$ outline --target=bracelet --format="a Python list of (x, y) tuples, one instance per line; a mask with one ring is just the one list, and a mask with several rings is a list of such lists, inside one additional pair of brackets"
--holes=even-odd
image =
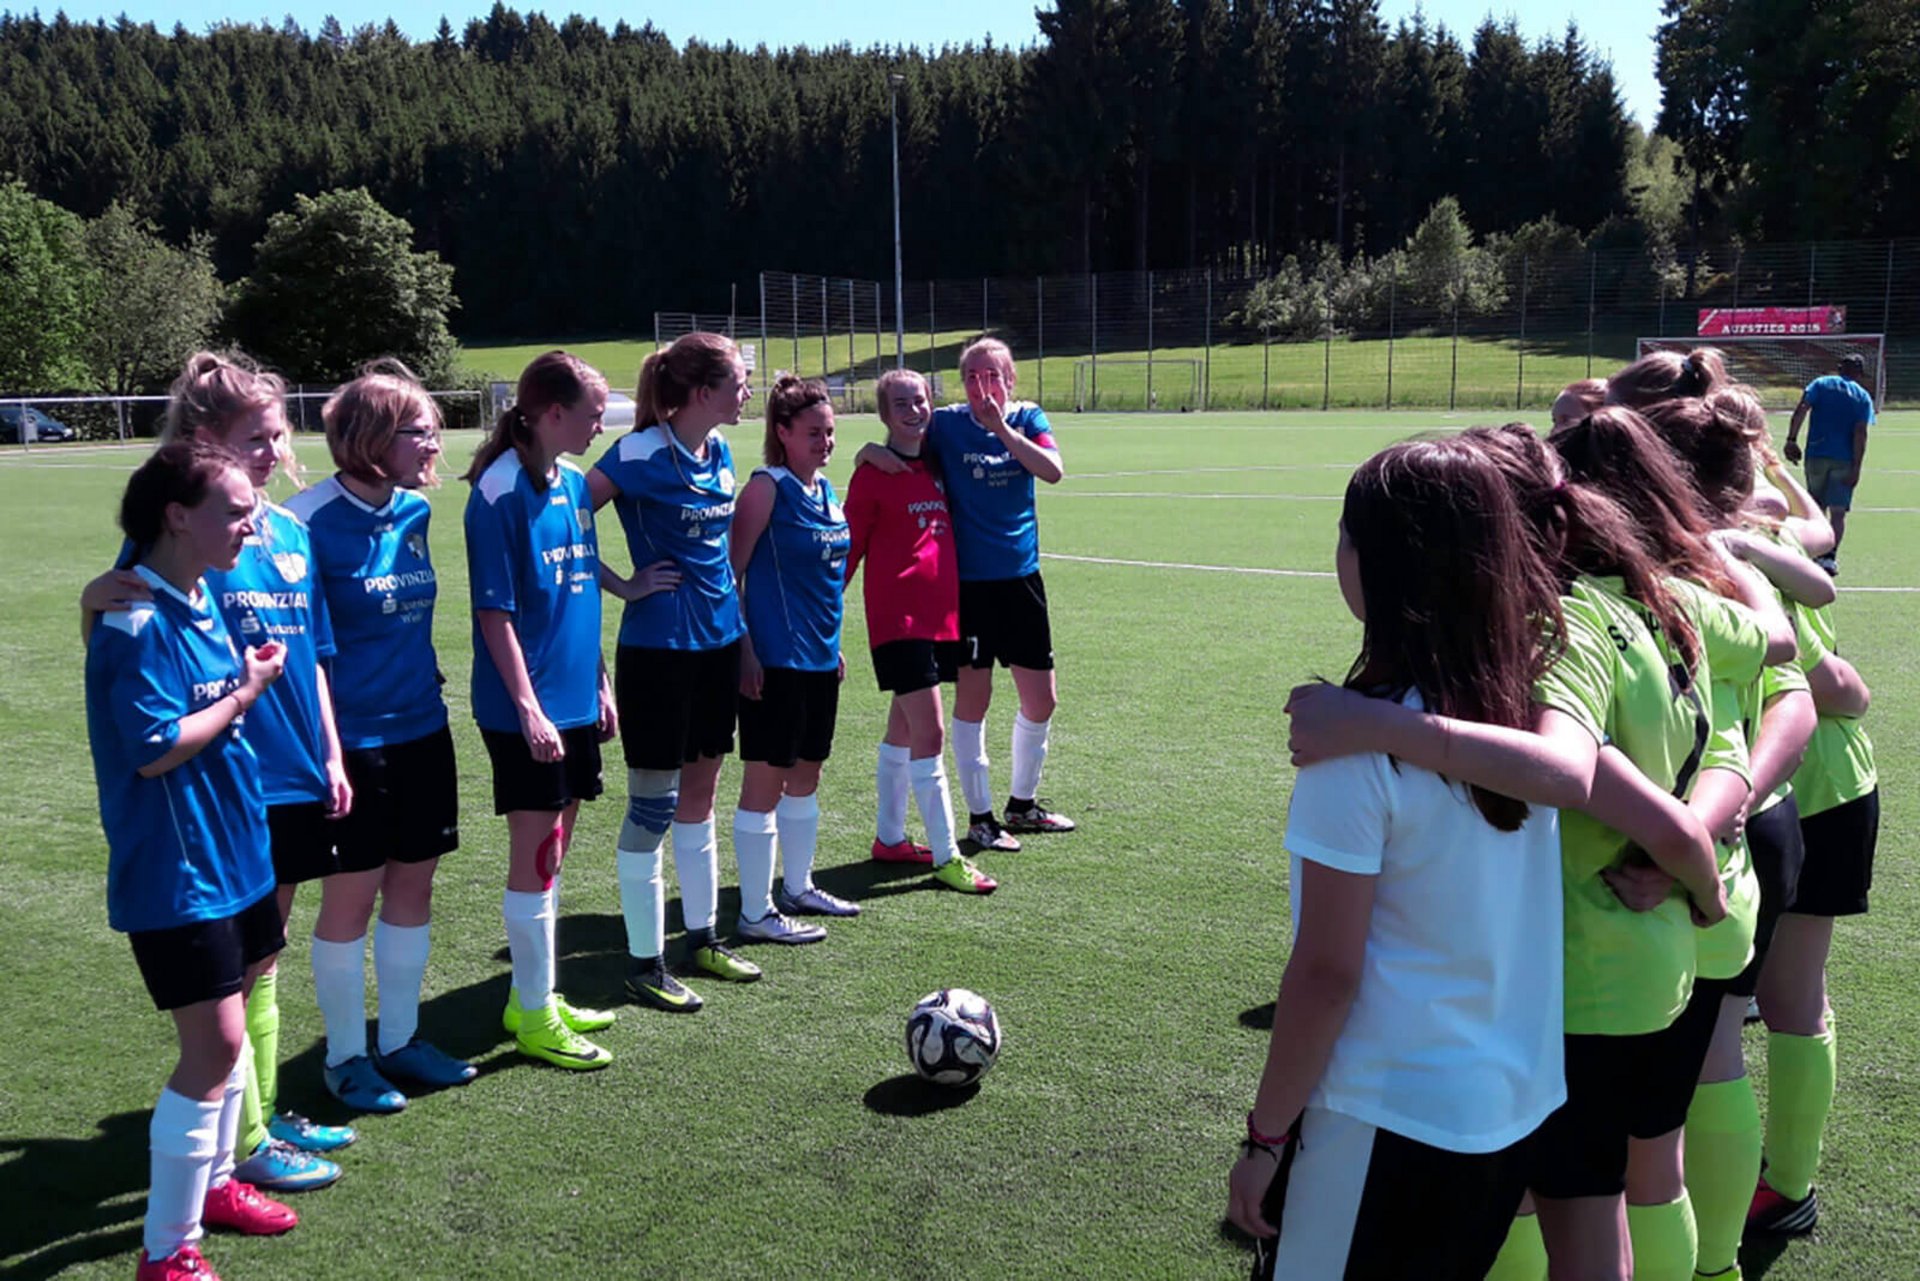
[(248, 712), (248, 706), (241, 698), (237, 690), (227, 692), (223, 697), (231, 697), (236, 705), (235, 719), (242, 717)]
[(1277, 1137), (1265, 1135), (1256, 1127), (1251, 1109), (1246, 1116), (1246, 1136), (1245, 1143), (1250, 1146), (1259, 1147), (1276, 1153), (1287, 1146), (1297, 1138), (1297, 1128), (1291, 1126), (1281, 1135)]
[(1240, 1142), (1241, 1155), (1242, 1159), (1249, 1159), (1257, 1153), (1263, 1153), (1272, 1157), (1278, 1164), (1283, 1158), (1283, 1152), (1281, 1148), (1260, 1143), (1249, 1138)]

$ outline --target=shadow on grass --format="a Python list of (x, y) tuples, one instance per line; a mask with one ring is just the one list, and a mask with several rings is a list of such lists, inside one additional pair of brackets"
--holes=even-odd
[(947, 1087), (933, 1084), (912, 1073), (904, 1073), (879, 1082), (868, 1090), (863, 1097), (863, 1103), (868, 1109), (885, 1116), (918, 1117), (962, 1106), (979, 1094), (979, 1082), (959, 1087)]
[(10, 1261), (4, 1271), (8, 1277), (44, 1279), (86, 1262), (134, 1254), (140, 1249), (143, 1200), (109, 1204), (145, 1190), (148, 1180), (148, 1111), (113, 1114), (98, 1121), (96, 1134), (88, 1138), (0, 1137), (0, 1153), (8, 1158), (0, 1168), (0, 1202), (7, 1210), (0, 1218), (0, 1260)]
[(819, 887), (840, 897), (857, 902), (903, 894), (943, 888), (931, 879), (929, 866), (922, 864), (881, 862), (869, 859), (815, 871), (815, 880)]
[(1773, 1267), (1787, 1251), (1794, 1238), (1783, 1236), (1759, 1236), (1743, 1243), (1738, 1257), (1743, 1276), (1750, 1281), (1758, 1281), (1769, 1273)]
[(1273, 1028), (1275, 1013), (1275, 1002), (1270, 1001), (1261, 1005), (1242, 1011), (1238, 1018), (1239, 1025), (1250, 1030), (1269, 1031)]

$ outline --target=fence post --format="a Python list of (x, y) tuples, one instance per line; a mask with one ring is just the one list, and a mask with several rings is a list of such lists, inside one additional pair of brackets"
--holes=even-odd
[(1044, 340), (1044, 276), (1036, 276), (1036, 345), (1037, 349), (1036, 364), (1037, 378), (1036, 401), (1044, 406), (1044, 363), (1045, 359)]
[[(879, 282), (874, 281), (875, 309), (875, 334), (876, 350), (875, 363), (875, 377), (876, 383), (884, 367), (883, 336), (883, 308), (881, 286)], [(878, 408), (876, 397), (876, 413)]]
[(981, 282), (982, 321), (981, 332), (982, 337), (988, 336), (990, 332), (989, 293), (989, 282), (987, 277), (983, 276)]
[(1324, 295), (1323, 318), (1323, 394), (1322, 411), (1327, 411), (1330, 406), (1330, 376), (1332, 323), (1331, 290)]
[(1519, 342), (1516, 347), (1516, 396), (1515, 408), (1518, 412), (1522, 407), (1524, 392), (1524, 360), (1527, 324), (1527, 309), (1530, 259), (1528, 255), (1523, 254), (1522, 265), (1522, 293), (1520, 311)]
[(1809, 274), (1807, 288), (1807, 307), (1811, 310), (1815, 305), (1815, 282), (1817, 274), (1817, 241), (1809, 244)]
[(1450, 383), (1449, 387), (1448, 408), (1450, 412), (1456, 408), (1459, 328), (1459, 311), (1460, 295), (1463, 285), (1463, 278), (1457, 273), (1455, 287), (1452, 297), (1452, 321)]
[(1887, 245), (1887, 258), (1883, 286), (1883, 315), (1881, 331), (1884, 336), (1890, 333), (1890, 310), (1891, 288), (1894, 271), (1895, 249), (1895, 242), (1890, 238)]
[(931, 278), (928, 282), (929, 309), (928, 324), (929, 346), (929, 359), (928, 378), (930, 389), (937, 374), (936, 367), (936, 348), (937, 344), (935, 314), (935, 283)]
[(1663, 272), (1659, 281), (1659, 306), (1657, 328), (1656, 332), (1664, 336), (1667, 332), (1665, 317), (1667, 298), (1666, 277)]
[(1396, 259), (1393, 273), (1389, 278), (1389, 329), (1387, 343), (1386, 409), (1391, 411), (1393, 403), (1393, 387), (1394, 355), (1397, 315), (1397, 294), (1398, 260)]
[(856, 335), (858, 328), (854, 281), (850, 278), (846, 281), (849, 304), (849, 346), (848, 379), (849, 385), (855, 380), (857, 369), (857, 355), (855, 347)]
[(829, 303), (829, 281), (824, 275), (821, 279), (822, 322), (821, 344), (822, 350), (822, 364), (821, 377), (823, 382), (827, 376), (830, 361), (829, 350), (829, 334), (830, 326)]
[(1595, 251), (1589, 250), (1590, 277), (1589, 282), (1589, 303), (1586, 334), (1587, 340), (1586, 375), (1589, 379), (1592, 375), (1594, 348), (1595, 294), (1597, 279), (1597, 259)]
[(1153, 359), (1154, 351), (1154, 274), (1149, 270), (1146, 274), (1147, 336), (1146, 402), (1144, 408), (1149, 411), (1155, 408)]
[(1212, 277), (1211, 266), (1207, 266), (1205, 273), (1205, 306), (1203, 326), (1203, 372), (1200, 410), (1204, 412), (1210, 411), (1211, 333), (1212, 295)]
[(791, 372), (796, 374), (800, 373), (800, 357), (799, 340), (800, 336), (798, 298), (800, 276), (793, 276), (791, 280), (790, 313), (790, 350)]
[(764, 397), (767, 387), (767, 368), (769, 360), (766, 279), (766, 273), (762, 271), (759, 276), (760, 310), (760, 347), (756, 360), (756, 367), (761, 385), (761, 392)]
[(657, 310), (654, 314), (654, 335), (656, 351), (661, 347), (661, 331), (660, 314)]
[(1089, 273), (1090, 299), (1090, 378), (1089, 407), (1097, 411), (1098, 304), (1097, 299), (1097, 273)]

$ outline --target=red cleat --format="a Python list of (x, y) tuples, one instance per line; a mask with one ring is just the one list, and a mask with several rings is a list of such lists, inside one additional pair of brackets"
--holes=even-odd
[(153, 1261), (143, 1249), (139, 1259), (136, 1272), (136, 1281), (218, 1281), (220, 1280), (194, 1246), (186, 1245), (167, 1258)]
[(288, 1231), (299, 1222), (295, 1210), (265, 1196), (253, 1185), (231, 1178), (226, 1182), (209, 1190), (203, 1207), (202, 1222), (207, 1228), (222, 1228), (248, 1235), (276, 1235)]
[(872, 845), (871, 856), (874, 861), (909, 864), (932, 865), (933, 853), (929, 847), (904, 840), (894, 844), (884, 844), (876, 839)]

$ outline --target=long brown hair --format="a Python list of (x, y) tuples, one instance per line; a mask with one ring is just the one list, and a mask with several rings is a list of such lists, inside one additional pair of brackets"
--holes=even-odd
[(1715, 348), (1702, 347), (1683, 354), (1673, 351), (1655, 351), (1636, 359), (1606, 380), (1606, 403), (1640, 410), (1666, 399), (1704, 396), (1731, 381), (1722, 354)]
[(764, 462), (771, 467), (786, 466), (786, 451), (778, 435), (778, 429), (790, 429), (799, 414), (819, 404), (830, 403), (831, 395), (824, 382), (783, 371), (777, 374), (768, 397), (763, 453)]
[(1695, 489), (1688, 470), (1657, 431), (1638, 413), (1622, 406), (1608, 406), (1569, 426), (1552, 430), (1547, 440), (1564, 462), (1569, 477), (1600, 490), (1629, 513), (1649, 554), (1667, 573), (1696, 582), (1720, 594), (1734, 596), (1738, 592), (1708, 540), (1712, 527), (1704, 514), (1705, 501)]
[(1691, 398), (1664, 401), (1645, 412), (1648, 420), (1690, 472), (1694, 486), (1715, 524), (1724, 526), (1736, 523), (1753, 492), (1755, 476), (1752, 420), (1757, 417), (1764, 431), (1764, 412), (1751, 394), (1737, 386), (1719, 389), (1704, 399)]
[(130, 544), (118, 568), (129, 568), (151, 552), (165, 529), (166, 508), (176, 503), (188, 508), (198, 507), (217, 478), (228, 470), (246, 474), (238, 456), (224, 446), (197, 434), (163, 443), (134, 471), (124, 491), (117, 519)]
[(1631, 515), (1599, 490), (1567, 478), (1559, 456), (1529, 427), (1520, 423), (1496, 428), (1471, 428), (1457, 439), (1484, 451), (1502, 474), (1533, 533), (1536, 545), (1565, 591), (1578, 576), (1620, 577), (1629, 597), (1648, 611), (1691, 670), (1697, 666), (1700, 652), (1698, 635), (1689, 617), (1665, 586), (1664, 575), (1635, 532)]
[(533, 424), (551, 407), (571, 408), (592, 391), (606, 392), (608, 384), (603, 375), (579, 358), (558, 348), (536, 357), (523, 371), (517, 383), (514, 403), (502, 411), (462, 478), (473, 485), (497, 459), (511, 448), (517, 453), (535, 492), (544, 492), (548, 481), (544, 469), (531, 465), (536, 447)]
[(669, 345), (648, 355), (640, 368), (636, 393), (636, 426), (642, 429), (667, 422), (670, 415), (686, 405), (697, 389), (717, 386), (740, 358), (737, 346), (723, 335), (697, 330), (683, 335)]
[[(1509, 486), (1482, 452), (1453, 439), (1410, 441), (1387, 448), (1360, 466), (1346, 488), (1342, 525), (1358, 557), (1365, 616), (1362, 646), (1345, 681), (1347, 687), (1378, 696), (1397, 697), (1416, 689), (1428, 710), (1439, 714), (1516, 728), (1533, 723), (1532, 689), (1560, 643), (1562, 624), (1558, 583), (1540, 558)], [(1515, 831), (1527, 817), (1526, 803), (1474, 785), (1471, 796), (1484, 818), (1499, 831)]]

